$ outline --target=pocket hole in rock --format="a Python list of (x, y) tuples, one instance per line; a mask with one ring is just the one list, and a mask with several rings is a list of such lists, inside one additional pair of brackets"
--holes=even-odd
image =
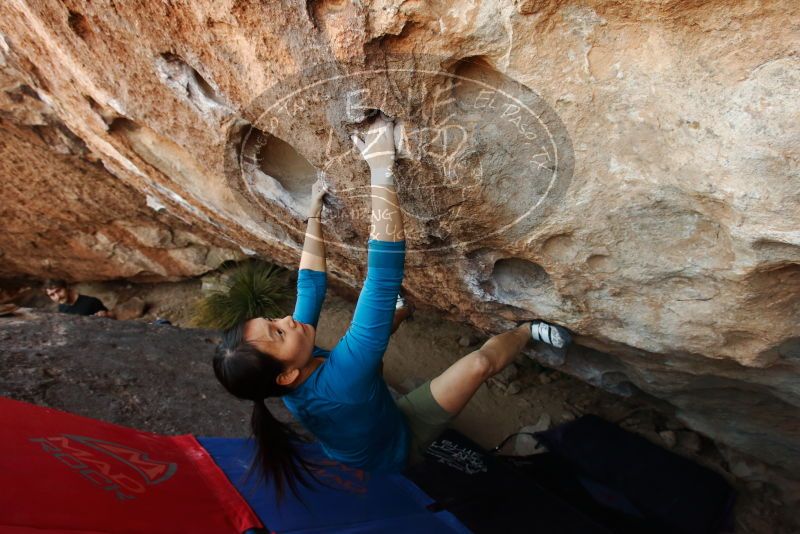
[(192, 102), (202, 113), (217, 112), (223, 109), (229, 109), (226, 101), (210, 83), (194, 68), (181, 57), (172, 53), (162, 53), (155, 62), (160, 77), (165, 84), (175, 90), (178, 94)]
[(277, 137), (252, 127), (245, 134), (242, 147), (242, 164), (249, 181), (263, 196), (280, 203), (304, 216), (310, 207), (311, 188), (317, 179), (318, 173), (317, 169), (288, 143)]
[(92, 32), (89, 22), (84, 15), (74, 11), (69, 11), (67, 22), (72, 31), (81, 39), (85, 40), (91, 36)]
[(491, 275), (495, 296), (501, 302), (529, 310), (541, 316), (550, 316), (564, 305), (558, 294), (549, 275), (544, 268), (533, 262), (518, 258), (505, 258), (495, 262)]

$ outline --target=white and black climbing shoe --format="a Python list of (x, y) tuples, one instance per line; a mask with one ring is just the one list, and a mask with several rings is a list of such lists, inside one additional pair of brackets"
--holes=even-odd
[(407, 301), (400, 292), (397, 297), (396, 302), (395, 308), (396, 312), (402, 310), (407, 310), (407, 314), (405, 317), (405, 321), (412, 321), (414, 317), (415, 309), (413, 302)]
[(567, 347), (571, 344), (572, 340), (571, 336), (565, 328), (557, 325), (552, 325), (542, 321), (533, 321), (530, 328), (531, 332), (531, 336), (534, 341), (541, 341), (556, 348), (562, 349)]

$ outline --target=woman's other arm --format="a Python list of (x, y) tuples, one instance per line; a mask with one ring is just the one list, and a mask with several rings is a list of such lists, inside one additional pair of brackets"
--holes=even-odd
[(320, 179), (313, 185), (311, 203), (303, 250), (301, 256), (297, 284), (297, 297), (293, 319), (316, 327), (326, 291), (326, 253), (321, 221), (322, 208), (324, 197), (327, 191)]
[(326, 272), (326, 254), (324, 238), (322, 232), (321, 218), (323, 203), (323, 198), (327, 192), (321, 179), (316, 181), (312, 188), (311, 203), (305, 236), (303, 249), (300, 260), (299, 269), (308, 269), (316, 271)]

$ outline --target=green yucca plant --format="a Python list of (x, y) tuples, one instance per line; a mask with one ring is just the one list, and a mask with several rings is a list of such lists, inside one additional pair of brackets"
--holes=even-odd
[(284, 315), (284, 305), (291, 295), (287, 280), (287, 271), (279, 267), (256, 260), (252, 260), (237, 266), (226, 272), (223, 278), (223, 289), (214, 291), (199, 301), (193, 318), (196, 325), (202, 327), (226, 330), (242, 321), (256, 317), (269, 316), (275, 317)]

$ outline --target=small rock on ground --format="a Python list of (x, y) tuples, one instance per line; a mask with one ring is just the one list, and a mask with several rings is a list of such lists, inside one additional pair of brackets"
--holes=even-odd
[(690, 431), (680, 431), (676, 432), (677, 442), (681, 448), (693, 453), (699, 453), (702, 447), (702, 442), (699, 435)]
[(673, 448), (677, 443), (677, 439), (674, 431), (670, 430), (666, 430), (659, 433), (659, 437), (660, 436), (665, 446), (669, 448)]

